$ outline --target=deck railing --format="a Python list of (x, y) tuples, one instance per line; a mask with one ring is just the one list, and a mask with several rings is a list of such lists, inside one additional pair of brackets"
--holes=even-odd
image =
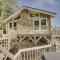
[(0, 37), (0, 45), (5, 48), (8, 49), (9, 49), (9, 37), (5, 35), (5, 36)]
[(48, 47), (50, 49), (52, 45), (45, 45), (47, 46), (42, 46), (29, 48), (21, 49), (16, 53), (13, 60), (41, 60), (41, 57), (43, 52), (47, 52)]

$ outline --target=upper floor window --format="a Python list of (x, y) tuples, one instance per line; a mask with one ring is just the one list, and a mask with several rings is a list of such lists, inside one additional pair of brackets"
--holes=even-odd
[(17, 27), (17, 23), (15, 21), (14, 23), (14, 29), (18, 28)]
[(42, 30), (46, 30), (47, 26), (47, 19), (45, 18), (37, 19), (39, 18), (33, 20), (33, 29), (36, 30), (40, 30), (38, 29)]
[(12, 29), (12, 23), (9, 23), (9, 28)]
[(39, 20), (38, 19), (33, 21), (34, 23), (34, 30), (39, 30)]
[(46, 28), (46, 18), (42, 18), (41, 21), (41, 30), (45, 30)]
[(17, 27), (17, 22), (12, 22), (10, 23), (9, 24), (9, 28), (12, 29), (16, 29)]

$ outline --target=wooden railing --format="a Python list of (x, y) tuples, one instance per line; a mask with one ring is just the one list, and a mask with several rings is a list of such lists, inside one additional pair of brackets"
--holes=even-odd
[(42, 46), (29, 48), (21, 49), (16, 53), (13, 60), (40, 60), (41, 58), (42, 52), (47, 52), (47, 48), (51, 48), (52, 45), (45, 45), (47, 46)]
[[(0, 45), (0, 50), (4, 55), (6, 59), (6, 56), (13, 60), (14, 56), (15, 55), (13, 55), (6, 49), (1, 46)], [(4, 58), (4, 60), (5, 60), (5, 59)]]
[(47, 52), (47, 48), (51, 49), (50, 48), (53, 46), (51, 45), (45, 45), (47, 46), (42, 46), (29, 48), (21, 49), (14, 55), (12, 54), (6, 49), (1, 46), (0, 47), (0, 51), (6, 56), (4, 60), (6, 60), (6, 57), (8, 57), (13, 60), (40, 60), (41, 58), (42, 52)]
[(9, 37), (5, 35), (5, 36), (0, 37), (0, 45), (5, 48), (8, 49), (9, 49)]

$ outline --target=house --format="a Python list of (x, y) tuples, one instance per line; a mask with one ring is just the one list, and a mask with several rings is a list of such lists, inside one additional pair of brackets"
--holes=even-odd
[[(41, 52), (46, 51), (51, 51), (53, 47), (52, 42), (52, 35), (51, 24), (51, 20), (54, 19), (54, 18), (56, 14), (56, 13), (51, 12), (47, 11), (34, 8), (23, 6), (21, 7), (19, 7), (21, 8), (6, 19), (2, 22), (6, 23), (6, 35), (7, 35), (5, 39), (2, 40), (6, 41), (4, 40), (8, 41), (6, 43), (7, 48), (8, 46), (8, 50), (11, 48), (10, 43), (12, 40), (12, 38), (17, 38), (15, 39), (25, 47), (23, 48), (27, 48), (25, 49), (20, 49), (19, 51), (14, 57), (14, 59), (13, 58), (13, 57), (10, 57), (14, 60), (18, 60), (20, 60), (20, 53), (21, 55), (21, 60), (35, 60), (37, 60), (35, 59), (40, 60), (41, 56), (40, 58)], [(35, 58), (32, 58), (33, 57)]]
[(47, 45), (51, 43), (52, 42), (51, 35), (52, 37), (51, 28), (51, 20), (55, 17), (56, 13), (51, 12), (38, 9), (24, 6), (22, 6), (19, 10), (14, 13), (6, 19), (4, 21), (6, 24), (6, 34), (10, 34), (8, 35), (11, 36), (17, 35), (17, 39), (21, 42), (20, 43), (24, 44), (29, 47), (38, 46)]

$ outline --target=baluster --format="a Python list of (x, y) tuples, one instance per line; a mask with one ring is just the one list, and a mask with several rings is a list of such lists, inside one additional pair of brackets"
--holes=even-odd
[(22, 60), (22, 53), (20, 53), (20, 60)]
[(33, 49), (32, 52), (32, 60), (34, 60), (33, 57), (34, 59), (33, 53)]
[(28, 60), (28, 51), (26, 52), (27, 54), (27, 60)]
[(37, 54), (37, 60), (38, 60), (38, 49), (37, 52), (36, 56)]
[(19, 53), (18, 60), (20, 60), (20, 55)]
[(39, 51), (39, 60), (41, 60), (41, 54), (42, 56), (41, 52), (42, 53), (40, 48)]
[(36, 49), (34, 53), (35, 53), (35, 60), (36, 60)]
[(25, 52), (23, 52), (24, 58), (23, 56), (24, 60), (25, 60)]
[(17, 60), (18, 60), (18, 55), (16, 59)]
[(31, 60), (31, 51), (29, 51), (30, 60)]

